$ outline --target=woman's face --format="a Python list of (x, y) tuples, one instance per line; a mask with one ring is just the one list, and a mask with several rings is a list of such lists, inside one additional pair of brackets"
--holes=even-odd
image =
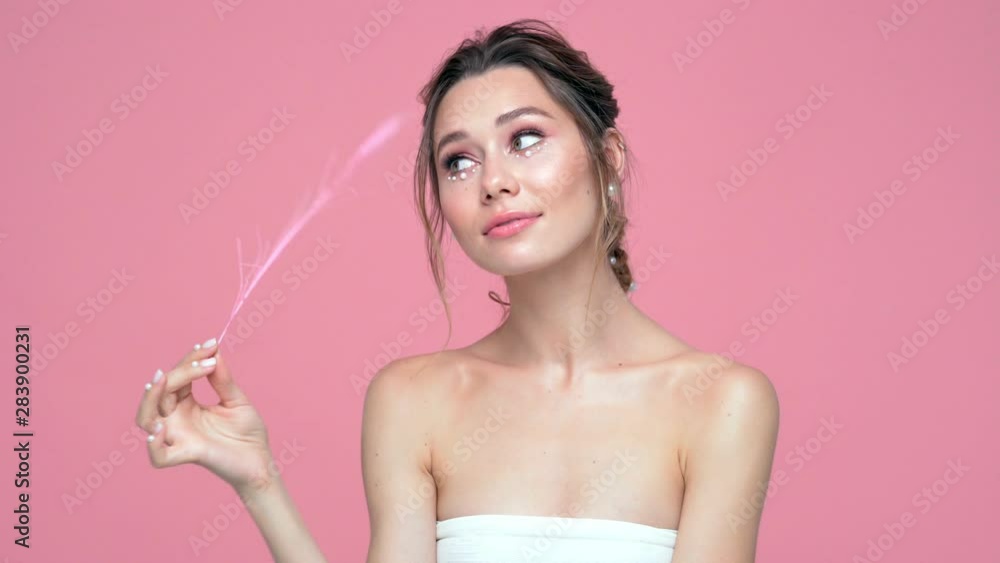
[[(589, 165), (589, 159), (578, 128), (570, 115), (555, 102), (532, 72), (521, 67), (508, 66), (494, 69), (480, 76), (459, 81), (442, 99), (434, 126), (433, 144), (443, 216), (460, 245), (473, 262), (490, 272), (500, 275), (514, 275), (538, 269), (567, 255), (592, 236), (600, 205)], [(502, 229), (486, 232), (489, 224), (497, 215), (511, 211), (526, 212), (539, 216), (518, 232), (501, 236)]]

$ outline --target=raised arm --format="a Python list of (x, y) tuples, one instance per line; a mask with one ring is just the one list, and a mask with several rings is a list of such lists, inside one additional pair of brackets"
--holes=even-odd
[(741, 364), (733, 364), (696, 400), (694, 421), (688, 432), (684, 464), (685, 490), (673, 563), (754, 563), (758, 530), (772, 465), (779, 423), (779, 407), (776, 393), (768, 378), (758, 370)]
[(370, 540), (367, 563), (436, 563), (436, 486), (431, 473), (427, 413), (435, 405), (426, 397), (426, 389), (421, 388), (410, 360), (395, 360), (381, 370), (370, 382), (365, 399), (362, 428), (362, 470), (370, 522)]

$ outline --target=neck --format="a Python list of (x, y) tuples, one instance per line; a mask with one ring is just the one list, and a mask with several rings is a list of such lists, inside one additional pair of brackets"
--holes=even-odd
[(618, 364), (628, 358), (642, 328), (653, 322), (632, 304), (613, 272), (606, 256), (599, 257), (595, 275), (593, 241), (587, 241), (561, 261), (544, 269), (505, 278), (510, 304), (510, 316), (496, 332), (497, 343), (505, 350), (505, 359), (518, 365), (539, 366), (562, 373), (575, 374)]

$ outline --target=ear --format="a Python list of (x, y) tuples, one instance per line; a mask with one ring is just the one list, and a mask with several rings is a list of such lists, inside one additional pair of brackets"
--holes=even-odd
[(618, 130), (614, 128), (607, 128), (604, 139), (605, 143), (605, 151), (608, 156), (609, 160), (613, 165), (619, 178), (623, 175), (625, 167), (627, 150), (624, 142), (624, 138)]

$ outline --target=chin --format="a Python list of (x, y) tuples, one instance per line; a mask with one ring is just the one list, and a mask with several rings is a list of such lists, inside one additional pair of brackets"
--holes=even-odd
[(558, 260), (558, 256), (552, 256), (553, 248), (539, 248), (533, 245), (519, 249), (508, 248), (498, 251), (494, 249), (480, 249), (484, 252), (471, 259), (484, 270), (499, 276), (514, 276), (528, 273), (542, 269)]

